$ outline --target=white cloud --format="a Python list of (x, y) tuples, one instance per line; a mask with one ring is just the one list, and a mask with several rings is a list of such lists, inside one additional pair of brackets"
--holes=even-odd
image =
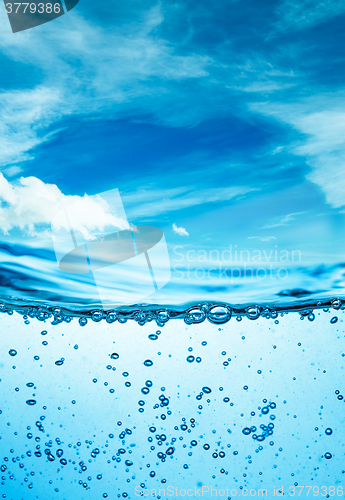
[(251, 109), (278, 120), (290, 126), (301, 134), (301, 138), (297, 140), (284, 149), (296, 155), (305, 157), (307, 162), (311, 167), (311, 171), (307, 175), (308, 180), (318, 185), (324, 193), (328, 203), (336, 209), (345, 205), (345, 144), (344, 140), (345, 134), (345, 96), (344, 91), (332, 94), (319, 94), (299, 102), (285, 104), (280, 102), (270, 103), (259, 103), (251, 105)]
[(7, 177), (13, 177), (18, 175), (22, 170), (19, 166), (13, 165), (9, 167), (8, 167), (3, 170), (3, 174)]
[(240, 90), (244, 92), (251, 93), (269, 93), (286, 89), (292, 87), (295, 83), (282, 83), (274, 81), (256, 81), (244, 86), (232, 87), (227, 88), (232, 88), (236, 90)]
[[(107, 112), (108, 118), (114, 115), (119, 116), (134, 109), (141, 109), (146, 106), (145, 111), (155, 112), (154, 105), (149, 106), (147, 102), (155, 99), (158, 95), (165, 96), (170, 93), (166, 88), (166, 82), (176, 82), (188, 78), (200, 78), (207, 75), (207, 67), (211, 61), (207, 56), (195, 54), (177, 55), (173, 46), (153, 33), (164, 19), (159, 7), (153, 7), (141, 21), (119, 27), (103, 28), (83, 19), (78, 11), (54, 21), (56, 29), (37, 28), (10, 36), (0, 36), (0, 48), (2, 55), (20, 64), (33, 67), (40, 76), (38, 85), (34, 89), (0, 90), (0, 166), (30, 159), (29, 151), (49, 138), (46, 133), (48, 127), (62, 118), (72, 114), (79, 115)], [(0, 23), (7, 23), (5, 9), (0, 9)], [(151, 85), (154, 78), (154, 91)], [(28, 85), (33, 86), (28, 78)]]
[[(0, 172), (0, 229), (6, 235), (13, 229), (18, 229), (30, 237), (39, 236), (46, 237), (53, 218), (62, 209), (78, 201), (73, 212), (73, 221), (75, 229), (81, 233), (86, 240), (91, 238), (90, 232), (97, 229), (101, 231), (107, 226), (123, 229), (128, 227), (127, 221), (111, 212), (109, 205), (101, 196), (92, 197), (86, 196), (72, 196), (64, 195), (56, 185), (46, 184), (36, 177), (21, 177), (17, 183), (10, 183)], [(69, 231), (70, 227), (61, 220), (61, 227)]]
[(273, 155), (281, 153), (284, 149), (284, 146), (277, 146), (272, 152), (271, 154)]
[(251, 236), (252, 237), (248, 237), (248, 239), (259, 239), (259, 240), (264, 242), (268, 242), (272, 239), (276, 240), (276, 237), (272, 236), (265, 237)]
[(185, 228), (181, 227), (177, 227), (177, 226), (174, 222), (172, 226), (173, 227), (173, 231), (177, 234), (181, 236), (189, 236), (189, 234), (186, 230)]
[(318, 24), (344, 12), (345, 10), (345, 3), (341, 0), (298, 0), (283, 0), (278, 5), (276, 11), (278, 16), (278, 20), (276, 24), (276, 28), (283, 31), (291, 29), (297, 30)]
[(0, 139), (1, 143), (0, 158), (0, 166), (4, 166), (8, 164), (30, 159), (32, 157), (26, 152), (48, 139), (51, 135), (47, 134), (46, 128), (54, 120), (58, 119), (61, 115), (59, 108), (61, 101), (58, 91), (41, 86), (33, 90), (15, 91), (8, 91), (0, 92)]
[(297, 215), (301, 215), (305, 212), (300, 212), (296, 213), (288, 214), (282, 218), (277, 218), (270, 224), (263, 226), (263, 229), (267, 229), (281, 226), (285, 226), (289, 224), (291, 222), (295, 220)]
[(226, 201), (240, 197), (252, 192), (260, 190), (257, 188), (253, 188), (246, 186), (235, 186), (219, 188), (196, 189), (184, 186), (185, 187), (162, 189), (143, 189), (127, 194), (122, 194), (122, 198), (127, 212), (132, 218), (141, 217), (151, 217), (162, 214), (195, 206)]

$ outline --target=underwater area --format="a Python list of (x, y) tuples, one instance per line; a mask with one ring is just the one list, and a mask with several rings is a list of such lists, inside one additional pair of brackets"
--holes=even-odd
[(229, 320), (229, 310), (223, 306), (201, 307), (197, 317), (194, 307), (194, 320), (201, 320), (200, 311), (207, 310), (209, 319), (197, 324), (191, 324), (191, 315), (185, 315), (186, 321), (161, 315), (160, 327), (154, 320), (139, 326), (136, 321), (108, 316), (108, 322), (100, 319), (100, 310), (88, 321), (67, 317), (66, 321), (36, 320), (34, 308), (22, 317), (10, 309), (1, 315), (1, 352), (6, 354), (1, 361), (1, 484), (3, 498), (81, 498), (134, 498), (142, 496), (152, 498), (191, 496), (234, 498), (244, 496), (273, 498), (277, 496), (343, 496), (344, 461), (344, 302), (335, 299), (329, 307), (288, 313), (248, 308), (246, 317), (238, 314)]
[(196, 498), (233, 500), (239, 498), (340, 498), (345, 496), (345, 176), (345, 46), (344, 42), (345, 2), (330, 0), (138, 0), (95, 2), (88, 0), (18, 3), (5, 0), (0, 10), (0, 500), (88, 500)]

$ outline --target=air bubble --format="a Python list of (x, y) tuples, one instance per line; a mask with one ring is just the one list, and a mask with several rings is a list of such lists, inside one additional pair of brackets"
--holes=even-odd
[(334, 310), (335, 308), (336, 310), (340, 309), (341, 305), (341, 300), (337, 298), (338, 299), (333, 299), (331, 302)]
[(103, 312), (99, 310), (92, 312), (91, 318), (94, 322), (98, 322), (102, 320), (103, 318)]
[(207, 313), (207, 318), (211, 323), (216, 324), (223, 324), (227, 322), (231, 319), (232, 312), (230, 308), (225, 306), (213, 306), (215, 307), (211, 307)]

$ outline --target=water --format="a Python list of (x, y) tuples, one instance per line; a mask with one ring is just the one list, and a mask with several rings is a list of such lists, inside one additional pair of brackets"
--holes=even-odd
[(345, 278), (344, 89), (344, 2), (305, 0), (206, 2), (199, 0), (101, 2), (68, 0), (40, 6), (7, 2), (0, 5), (0, 500), (70, 500), (200, 498), (343, 498), (345, 483), (344, 439)]
[(342, 371), (344, 360), (344, 303), (336, 299), (330, 306), (290, 313), (272, 312), (269, 319), (261, 317), (268, 312), (252, 306), (246, 313), (252, 320), (237, 314), (229, 321), (220, 305), (210, 308), (203, 324), (191, 324), (191, 314), (185, 312), (159, 326), (153, 320), (141, 325), (134, 321), (122, 325), (120, 316), (112, 324), (95, 318), (82, 327), (76, 317), (59, 322), (53, 318), (37, 321), (32, 308), (24, 317), (9, 310), (1, 315), (1, 392), (3, 396), (1, 408), (1, 485), (3, 498), (19, 499), (50, 498), (135, 498), (141, 494), (148, 497), (181, 496), (186, 495), (210, 498), (216, 495), (231, 498), (248, 495), (274, 498), (282, 489), (285, 495), (295, 491), (306, 497), (309, 485), (311, 494), (341, 492), (345, 472), (343, 459), (344, 391)]

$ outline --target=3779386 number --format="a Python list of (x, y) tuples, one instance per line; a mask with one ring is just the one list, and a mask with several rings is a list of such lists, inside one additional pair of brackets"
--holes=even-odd
[(57, 14), (61, 12), (61, 7), (59, 3), (51, 4), (53, 3), (42, 4), (44, 3), (6, 3), (6, 13), (11, 14), (30, 13), (35, 14), (36, 12), (40, 14), (46, 13), (48, 14), (53, 13)]
[(329, 497), (336, 496), (338, 497), (344, 494), (342, 486), (334, 487), (336, 486), (328, 486), (330, 487), (324, 486), (319, 487), (317, 486), (290, 486), (288, 494), (290, 496), (300, 496), (303, 490), (304, 496), (310, 496), (320, 496)]

